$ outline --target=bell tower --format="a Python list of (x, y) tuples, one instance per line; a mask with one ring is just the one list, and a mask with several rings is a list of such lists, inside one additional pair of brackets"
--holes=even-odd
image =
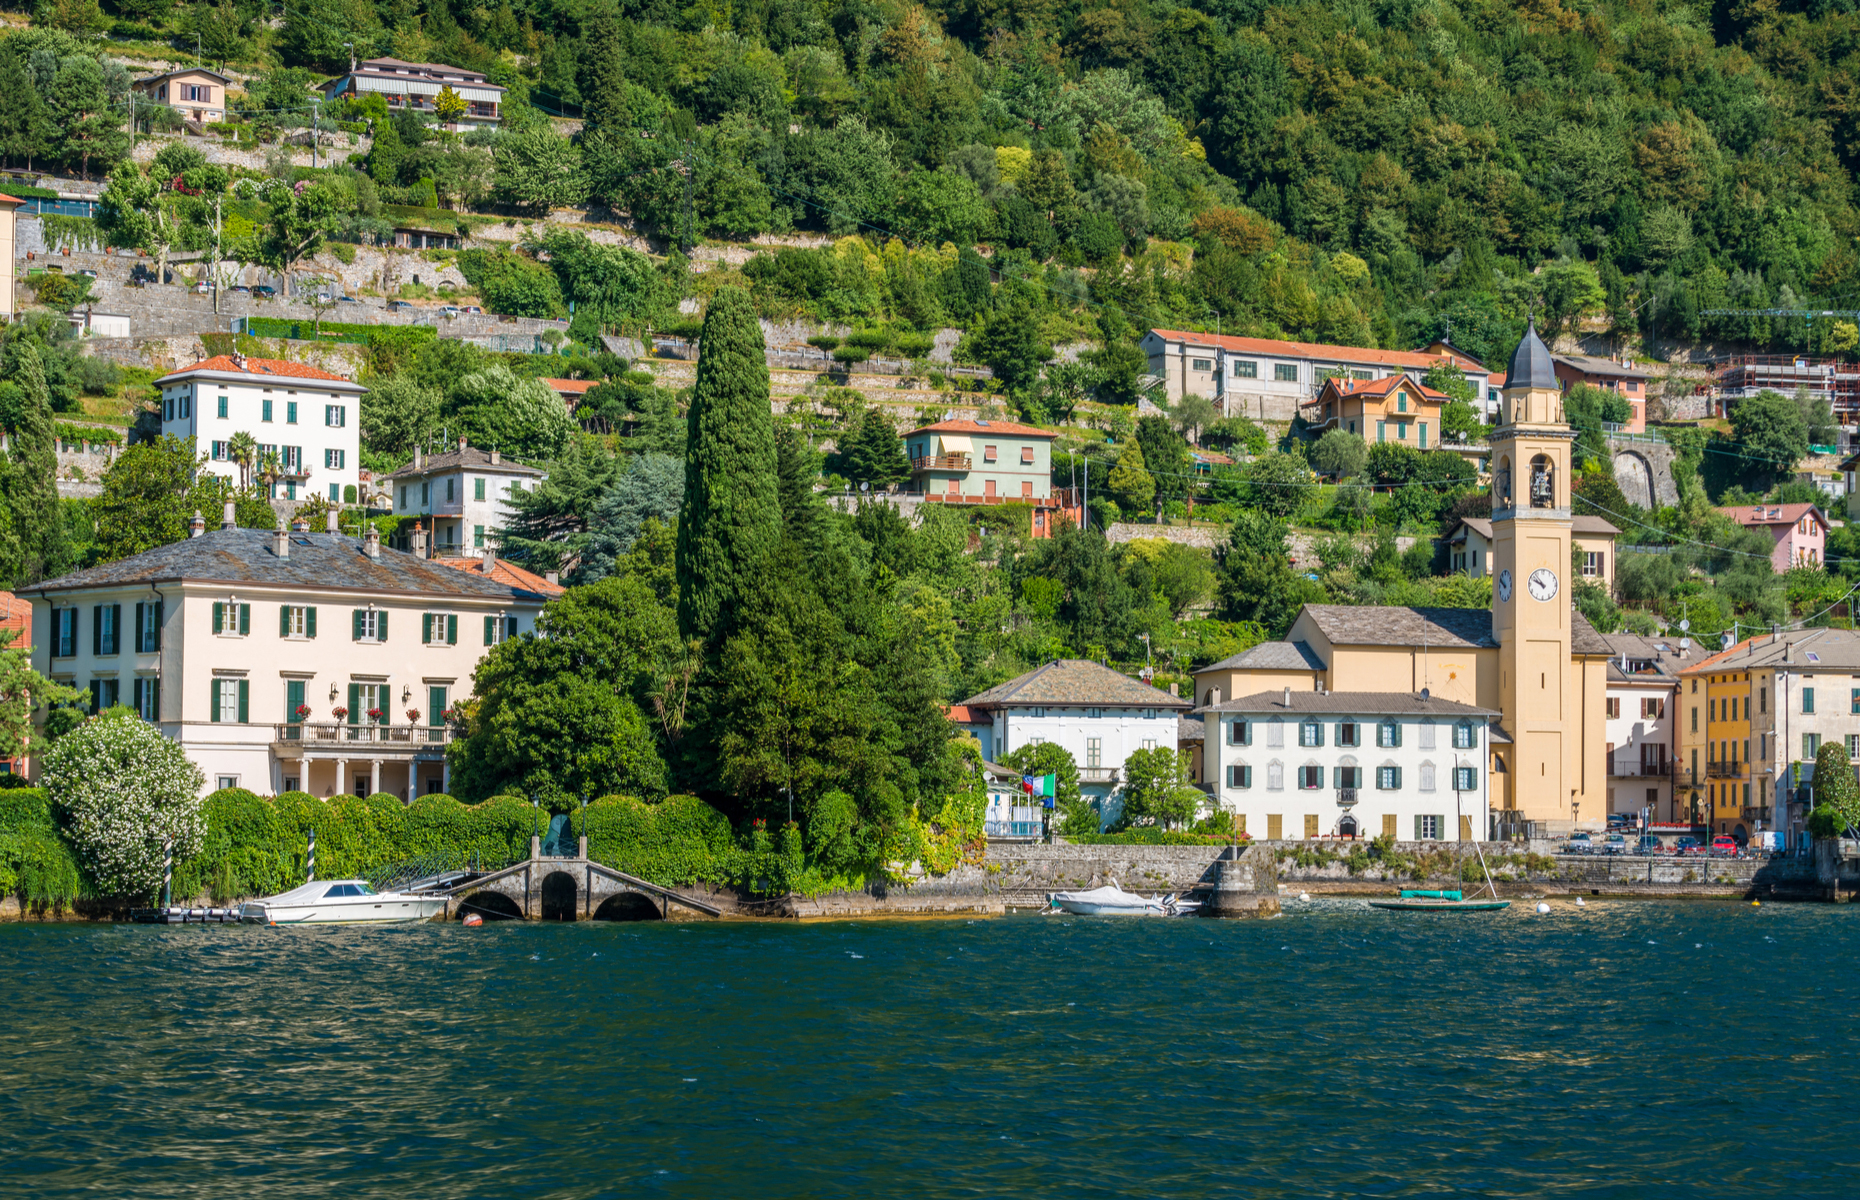
[(1494, 751), (1504, 773), (1493, 778), (1493, 805), (1516, 810), (1519, 818), (1536, 821), (1569, 821), (1577, 794), (1581, 694), (1572, 686), (1571, 459), (1575, 433), (1565, 423), (1561, 390), (1549, 351), (1531, 322), (1509, 365), (1499, 424), (1491, 434), (1494, 595), (1492, 629), (1499, 646), (1500, 709), (1514, 745)]

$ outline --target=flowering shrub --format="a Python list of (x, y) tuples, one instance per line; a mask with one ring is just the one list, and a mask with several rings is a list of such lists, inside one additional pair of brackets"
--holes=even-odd
[(43, 758), (41, 780), (55, 810), (63, 817), (74, 849), (101, 894), (124, 896), (151, 895), (160, 887), (163, 870), (163, 844), (171, 838), (177, 863), (200, 851), (206, 831), (201, 799), (205, 778), (179, 747), (147, 723), (126, 714), (91, 719), (50, 746)]
[(300, 722), (306, 720), (311, 716), (313, 711), (309, 705), (305, 704), (301, 704), (294, 710), (297, 718)]
[(336, 706), (332, 711), (332, 715), (340, 722), (346, 720), (349, 710), (344, 706)]
[(421, 714), (419, 710), (409, 708), (406, 712), (406, 716), (410, 723), (418, 723)]
[(366, 714), (370, 721), (377, 724), (381, 722), (385, 717), (385, 713), (382, 709), (375, 707), (367, 710)]

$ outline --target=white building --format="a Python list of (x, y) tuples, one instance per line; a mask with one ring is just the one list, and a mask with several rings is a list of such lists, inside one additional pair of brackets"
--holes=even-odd
[(203, 770), (208, 788), (243, 787), (263, 794), (302, 790), (321, 796), (388, 791), (404, 799), (448, 789), (446, 711), (471, 694), (473, 670), (490, 645), (532, 631), (545, 597), (478, 572), (451, 568), (381, 546), (372, 531), (366, 541), (327, 531), (234, 529), (229, 515), (210, 533), (197, 516), (190, 538), (24, 590), (45, 637), (34, 638), (32, 665), (53, 679), (90, 690), (94, 706), (129, 704), (178, 742)]
[(1389, 836), (1399, 841), (1488, 837), (1490, 804), (1485, 767), (1495, 711), (1428, 697), (1428, 693), (1302, 692), (1288, 688), (1244, 697), (1203, 708), (1206, 771), (1221, 809), (1240, 814), (1243, 832), (1262, 840)]
[(249, 433), (258, 445), (258, 458), (251, 466), (253, 480), (267, 456), (275, 454), (283, 474), (269, 487), (271, 497), (295, 500), (319, 493), (338, 503), (358, 503), (360, 400), (367, 389), (349, 379), (299, 363), (234, 355), (214, 356), (155, 381), (161, 392), (163, 435), (196, 439), (197, 448), (208, 455), (207, 470), (239, 482), (243, 470), (233, 454), (232, 440), (237, 433)]
[(458, 451), (429, 456), (416, 449), (412, 463), (384, 477), (395, 515), (427, 517), (432, 534), (433, 553), (476, 553), (497, 542), (497, 534), (516, 513), (508, 500), (510, 487), (533, 490), (545, 476), (541, 470), (504, 460), (499, 451), (474, 449), (461, 437)]
[(972, 697), (951, 710), (951, 719), (969, 730), (981, 743), (983, 760), (997, 762), (1022, 747), (1052, 742), (1067, 750), (1077, 766), (1082, 797), (1097, 807), (1106, 824), (1114, 820), (1122, 805), (1116, 798), (1125, 759), (1137, 750), (1178, 746), (1178, 715), (1191, 707), (1187, 701), (1088, 660), (1057, 660)]
[(1707, 656), (1695, 645), (1681, 651), (1678, 639), (1646, 638), (1623, 634), (1601, 635), (1611, 650), (1605, 696), (1605, 731), (1608, 766), (1608, 812), (1639, 815), (1644, 808), (1653, 822), (1675, 822), (1681, 817), (1674, 805), (1674, 775), (1678, 758), (1676, 734), (1678, 673)]

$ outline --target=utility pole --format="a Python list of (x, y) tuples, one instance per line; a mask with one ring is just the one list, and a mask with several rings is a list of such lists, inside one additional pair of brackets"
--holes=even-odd
[(313, 170), (317, 169), (318, 163), (317, 155), (318, 151), (320, 116), (320, 109), (321, 97), (313, 102), (313, 118), (311, 128), (311, 143), (313, 159)]
[(129, 121), (131, 140), (131, 155), (133, 161), (133, 155), (136, 144), (136, 130), (134, 96), (136, 92), (132, 86), (128, 94), (129, 104)]

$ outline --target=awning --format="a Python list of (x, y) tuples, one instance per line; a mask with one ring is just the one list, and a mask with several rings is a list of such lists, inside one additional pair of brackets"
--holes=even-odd
[(939, 438), (940, 455), (969, 454), (973, 451), (970, 439), (967, 435), (948, 434), (941, 434)]

